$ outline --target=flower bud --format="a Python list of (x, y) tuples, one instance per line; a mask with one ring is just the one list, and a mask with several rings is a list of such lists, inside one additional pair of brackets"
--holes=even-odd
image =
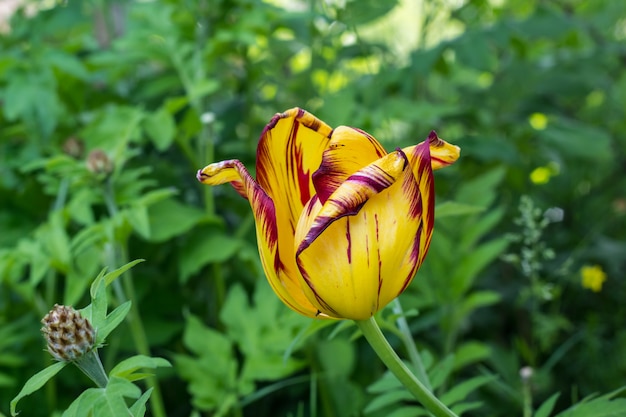
[(102, 174), (109, 175), (113, 170), (113, 163), (107, 154), (103, 150), (99, 149), (94, 149), (88, 155), (86, 163), (88, 170), (96, 174)]
[(47, 342), (47, 348), (51, 355), (58, 361), (74, 361), (80, 358), (93, 349), (95, 341), (95, 331), (90, 322), (72, 307), (55, 304), (54, 308), (42, 319), (42, 331)]
[(84, 145), (82, 141), (76, 137), (72, 136), (67, 138), (65, 142), (63, 143), (62, 148), (63, 152), (68, 155), (76, 159), (81, 158), (84, 152)]

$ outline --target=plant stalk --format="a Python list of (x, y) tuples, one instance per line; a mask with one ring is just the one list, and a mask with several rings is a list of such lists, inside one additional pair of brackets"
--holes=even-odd
[(414, 396), (422, 405), (436, 417), (458, 417), (440, 401), (420, 381), (405, 365), (390, 345), (382, 333), (373, 316), (367, 320), (354, 321), (379, 357), (387, 367)]

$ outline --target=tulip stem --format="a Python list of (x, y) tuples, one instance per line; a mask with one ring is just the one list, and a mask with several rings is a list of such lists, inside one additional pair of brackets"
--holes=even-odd
[(385, 365), (414, 396), (422, 405), (436, 417), (458, 417), (440, 401), (419, 380), (407, 367), (398, 356), (386, 339), (380, 329), (374, 317), (369, 318), (371, 319), (356, 321), (355, 322), (373, 349)]

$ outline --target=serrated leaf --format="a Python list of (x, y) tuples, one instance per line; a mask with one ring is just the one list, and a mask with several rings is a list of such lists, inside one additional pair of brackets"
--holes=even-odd
[(67, 362), (56, 362), (29, 378), (19, 393), (10, 403), (10, 411), (12, 416), (17, 416), (16, 409), (18, 401), (24, 397), (29, 395), (41, 388), (45, 383), (53, 377), (69, 363)]

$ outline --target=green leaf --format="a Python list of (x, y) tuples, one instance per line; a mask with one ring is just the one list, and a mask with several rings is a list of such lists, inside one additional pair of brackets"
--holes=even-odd
[(435, 210), (435, 218), (439, 219), (443, 217), (454, 216), (459, 216), (473, 214), (481, 212), (485, 210), (485, 207), (481, 206), (474, 205), (455, 202), (451, 201), (449, 201), (436, 205)]
[(485, 207), (489, 207), (495, 199), (496, 195), (496, 188), (504, 178), (506, 171), (506, 167), (499, 166), (475, 178), (465, 181), (457, 193), (455, 201), (466, 204)]
[(143, 128), (152, 141), (158, 151), (164, 151), (170, 147), (174, 139), (176, 131), (176, 126), (172, 115), (165, 107), (161, 107), (160, 109), (146, 116), (143, 122)]
[(125, 214), (128, 221), (134, 230), (144, 239), (149, 239), (151, 234), (150, 228), (150, 224), (148, 216), (148, 210), (146, 206), (142, 204), (133, 204), (130, 208), (124, 211)]
[(115, 308), (106, 318), (101, 326), (97, 328), (97, 337), (96, 344), (98, 345), (104, 342), (106, 338), (124, 319), (128, 313), (131, 307), (131, 301), (129, 300)]
[(417, 406), (404, 406), (406, 407), (401, 407), (387, 414), (386, 413), (386, 417), (415, 417), (426, 416), (430, 415), (426, 410), (421, 407)]
[(448, 406), (450, 406), (464, 399), (473, 391), (497, 378), (495, 375), (486, 375), (484, 376), (478, 376), (464, 381), (458, 384), (453, 387), (439, 398), (442, 402)]
[(106, 274), (103, 278), (107, 286), (122, 274), (139, 263), (146, 261), (143, 259), (138, 259), (133, 261), (132, 261), (115, 270), (111, 272)]
[(191, 395), (194, 406), (202, 410), (213, 410), (219, 407), (226, 412), (237, 400), (236, 392), (245, 395), (246, 391), (253, 391), (253, 387), (240, 386), (237, 376), (239, 363), (234, 357), (232, 342), (222, 334), (204, 325), (199, 319), (192, 315), (187, 315), (185, 330), (183, 336), (183, 343), (196, 356), (180, 355), (175, 355), (175, 366), (182, 378), (188, 381), (188, 389)]
[[(286, 357), (284, 352), (301, 329), (307, 324), (307, 320), (299, 316), (289, 314), (287, 309), (274, 294), (270, 286), (263, 281), (257, 281), (254, 297), (254, 306), (248, 300), (248, 296), (241, 285), (231, 287), (220, 315), (221, 320), (226, 327), (229, 338), (237, 343), (245, 358), (241, 378), (247, 380), (275, 380), (283, 378), (301, 368), (303, 363), (293, 357)], [(352, 366), (352, 359), (347, 354), (343, 357), (344, 361), (328, 369), (336, 371), (347, 366)], [(342, 356), (339, 351), (335, 351), (332, 356), (337, 359)], [(264, 343), (265, 340), (272, 340), (271, 344)], [(322, 354), (320, 361), (324, 362), (325, 358)]]
[(105, 284), (104, 279), (100, 278), (93, 282), (98, 283), (98, 287), (95, 292), (97, 295), (96, 297), (92, 298), (92, 302), (90, 306), (89, 315), (89, 319), (96, 330), (99, 331), (99, 329), (104, 323), (106, 318), (107, 308), (107, 298)]
[(542, 404), (537, 410), (534, 414), (533, 417), (549, 417), (550, 414), (554, 408), (555, 405), (557, 400), (560, 395), (560, 393), (555, 393)]
[(195, 100), (202, 98), (217, 91), (220, 86), (219, 82), (215, 79), (203, 79), (198, 81), (197, 81), (191, 85), (189, 91), (188, 90), (189, 99), (192, 103)]
[(132, 381), (142, 379), (144, 374), (140, 378), (135, 372), (137, 369), (144, 368), (153, 369), (159, 367), (170, 367), (171, 365), (168, 361), (162, 358), (155, 358), (142, 355), (136, 355), (121, 362), (112, 369), (110, 373), (111, 376), (115, 376)]
[(240, 248), (242, 244), (241, 240), (227, 235), (218, 229), (212, 228), (205, 233), (197, 234), (190, 239), (182, 254), (179, 266), (180, 276), (181, 281), (185, 283), (189, 277), (198, 272), (204, 266), (211, 263), (216, 263), (223, 262), (235, 255)]
[(89, 73), (81, 61), (74, 55), (72, 55), (60, 49), (46, 49), (43, 54), (43, 58), (55, 67), (65, 73), (82, 80), (87, 80), (89, 77)]
[(19, 393), (10, 403), (10, 411), (12, 416), (17, 416), (16, 409), (18, 401), (24, 397), (29, 395), (41, 388), (47, 381), (53, 377), (70, 362), (56, 362), (29, 378)]
[(453, 293), (457, 296), (459, 296), (466, 292), (472, 285), (479, 272), (502, 254), (509, 244), (509, 240), (503, 237), (495, 239), (482, 244), (475, 249), (470, 256), (463, 257), (458, 265), (455, 266), (451, 279), (450, 278)]
[(435, 390), (442, 385), (445, 381), (451, 374), (454, 368), (454, 355), (451, 354), (447, 356), (439, 362), (428, 372), (431, 383), (432, 389)]
[(474, 310), (481, 307), (484, 307), (498, 303), (501, 299), (501, 295), (494, 291), (476, 291), (469, 294), (461, 303), (460, 309), (461, 311), (461, 315), (466, 316), (470, 314)]
[(180, 235), (190, 230), (202, 220), (206, 218), (205, 212), (193, 206), (183, 204), (174, 199), (165, 199), (149, 207), (148, 212), (151, 232), (149, 240), (153, 242), (163, 242)]
[(149, 388), (144, 394), (143, 393), (130, 408), (133, 417), (143, 417), (146, 412), (146, 404), (149, 399), (152, 392), (153, 388)]
[(468, 341), (456, 348), (455, 357), (454, 369), (458, 370), (469, 364), (477, 362), (488, 358), (491, 352), (491, 350), (489, 346), (483, 343), (474, 341)]
[(90, 416), (95, 403), (101, 395), (101, 391), (105, 391), (103, 388), (91, 388), (84, 391), (72, 402), (68, 408), (62, 415), (62, 417), (81, 417)]
[(414, 398), (412, 394), (406, 390), (395, 390), (391, 391), (388, 391), (379, 395), (366, 406), (363, 413), (371, 413), (379, 410), (385, 407), (402, 403), (413, 400)]
[(556, 417), (623, 417), (626, 409), (626, 398), (621, 398), (613, 399), (613, 397), (623, 394), (626, 389), (626, 387), (623, 387), (597, 398), (593, 398), (593, 395), (584, 399), (579, 403), (574, 405), (570, 408), (557, 415)]
[(125, 416), (132, 415), (127, 406), (125, 398), (139, 398), (141, 394), (139, 387), (124, 379), (112, 377), (105, 388), (91, 388), (83, 392), (70, 406), (63, 414), (63, 417), (110, 417)]

